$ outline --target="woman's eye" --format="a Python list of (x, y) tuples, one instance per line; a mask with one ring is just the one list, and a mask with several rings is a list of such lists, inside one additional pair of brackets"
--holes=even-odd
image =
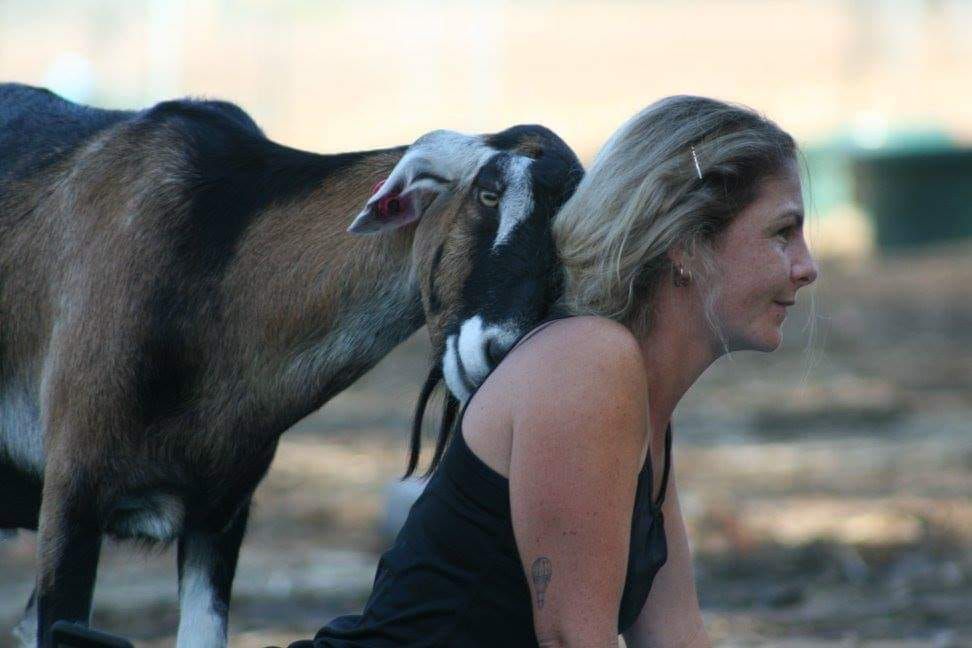
[(793, 232), (793, 226), (788, 226), (783, 228), (777, 232), (777, 236), (782, 238), (787, 241), (789, 240)]
[(480, 190), (478, 196), (480, 202), (487, 207), (493, 208), (497, 206), (499, 201), (499, 195), (495, 192), (484, 190)]

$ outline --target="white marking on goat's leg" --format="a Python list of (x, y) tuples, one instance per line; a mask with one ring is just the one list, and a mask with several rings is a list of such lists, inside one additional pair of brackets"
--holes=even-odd
[(497, 234), (492, 247), (495, 249), (506, 242), (516, 227), (532, 213), (534, 206), (529, 167), (534, 160), (520, 156), (509, 156), (502, 167), (506, 186), (500, 201), (499, 209), (500, 221)]
[(223, 532), (213, 533), (192, 529), (185, 530), (178, 547), (180, 606), (180, 619), (177, 637), (177, 648), (222, 648), (227, 643), (227, 623), (231, 589), (240, 547), (245, 530), (249, 508), (249, 498), (243, 504), (228, 527)]
[(31, 594), (22, 619), (12, 630), (12, 634), (18, 641), (19, 645), (25, 648), (35, 648), (37, 645), (37, 607), (36, 586)]
[(179, 577), (180, 619), (177, 637), (177, 648), (218, 648), (226, 645), (226, 605), (218, 600), (212, 577), (217, 558), (214, 538), (210, 534), (188, 531), (179, 544)]
[(219, 604), (211, 577), (211, 566), (201, 556), (191, 550), (194, 559), (185, 563), (180, 573), (179, 593), (180, 597), (180, 618), (176, 644), (178, 648), (220, 648), (226, 645), (226, 606)]

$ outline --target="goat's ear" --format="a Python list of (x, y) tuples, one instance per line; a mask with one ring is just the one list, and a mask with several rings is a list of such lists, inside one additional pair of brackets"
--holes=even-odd
[(452, 188), (460, 178), (473, 176), (488, 154), (494, 152), (483, 145), (481, 137), (465, 135), (451, 131), (439, 130), (425, 134), (413, 143), (398, 162), (385, 182), (376, 189), (364, 208), (347, 230), (353, 233), (379, 232), (404, 226), (421, 218), (436, 197)]
[(417, 220), (420, 216), (419, 196), (416, 191), (405, 192), (388, 181), (378, 184), (375, 191), (363, 209), (348, 228), (348, 232), (357, 234), (374, 233), (404, 226)]
[(387, 180), (376, 185), (372, 195), (363, 209), (348, 228), (349, 232), (359, 234), (380, 232), (401, 227), (418, 220), (427, 209), (437, 195), (445, 191), (449, 185), (449, 181), (425, 170), (429, 167), (426, 160), (405, 157), (401, 160)]

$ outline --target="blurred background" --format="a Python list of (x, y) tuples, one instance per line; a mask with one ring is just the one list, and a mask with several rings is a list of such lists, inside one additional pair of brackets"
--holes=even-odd
[[(539, 122), (558, 132), (586, 162), (625, 119), (656, 98), (677, 93), (702, 94), (747, 104), (767, 114), (797, 138), (805, 151), (809, 241), (821, 263), (821, 274), (785, 324), (783, 349), (769, 355), (742, 353), (720, 360), (685, 398), (675, 416), (677, 473), (697, 567), (699, 590), (710, 636), (721, 646), (972, 646), (972, 118), (972, 3), (964, 0), (620, 1), (458, 1), (0, 0), (0, 79), (48, 87), (69, 99), (106, 107), (134, 108), (185, 95), (232, 100), (244, 108), (274, 141), (323, 153), (402, 145), (435, 128), (487, 133), (518, 123)], [(336, 614), (361, 610), (379, 554), (388, 542), (389, 487), (404, 468), (409, 417), (426, 369), (427, 338), (422, 330), (358, 383), (285, 435), (271, 472), (259, 490), (238, 573), (231, 616), (231, 646), (262, 646), (307, 637)], [(140, 646), (172, 645), (177, 619), (174, 551), (145, 554), (118, 544), (105, 547), (95, 599), (95, 625), (133, 637)], [(0, 541), (0, 638), (8, 635), (32, 589), (34, 540), (31, 533)]]

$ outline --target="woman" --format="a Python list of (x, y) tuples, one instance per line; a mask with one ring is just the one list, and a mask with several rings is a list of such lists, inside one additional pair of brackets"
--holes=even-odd
[(564, 293), (551, 318), (522, 339), (466, 403), (453, 441), (393, 546), (381, 559), (373, 590), (363, 614), (335, 619), (318, 633), (314, 646), (616, 646), (620, 631), (629, 646), (708, 646), (695, 591), (690, 556), (670, 457), (672, 412), (691, 385), (717, 358), (732, 350), (773, 351), (781, 342), (780, 327), (800, 288), (815, 281), (817, 270), (803, 237), (803, 209), (794, 140), (776, 125), (747, 109), (704, 98), (679, 96), (655, 102), (620, 128), (602, 149), (575, 194), (556, 217), (553, 230), (564, 268)]

